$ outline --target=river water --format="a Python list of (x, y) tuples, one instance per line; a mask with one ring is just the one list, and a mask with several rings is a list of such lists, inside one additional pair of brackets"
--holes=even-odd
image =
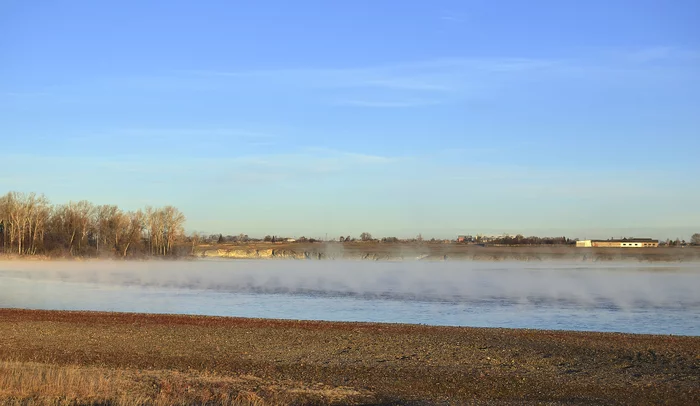
[(345, 321), (362, 321), (484, 327), (499, 327), (664, 334), (700, 336), (700, 263), (646, 264), (623, 262), (590, 263), (542, 262), (455, 262), (279, 261), (199, 260), (130, 262), (112, 261), (0, 262), (0, 307), (13, 308), (191, 314), (225, 316)]

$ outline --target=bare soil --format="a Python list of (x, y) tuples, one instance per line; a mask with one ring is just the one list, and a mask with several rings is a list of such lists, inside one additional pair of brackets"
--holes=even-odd
[(189, 382), (186, 387), (216, 392), (211, 389), (227, 381), (231, 399), (237, 397), (235, 392), (252, 394), (262, 404), (279, 402), (301, 404), (605, 404), (700, 404), (700, 337), (666, 336), (554, 331), (441, 327), (414, 325), (301, 321), (188, 316), (0, 309), (0, 361), (55, 367), (94, 368), (154, 379), (155, 397), (166, 388), (173, 390), (173, 382)]

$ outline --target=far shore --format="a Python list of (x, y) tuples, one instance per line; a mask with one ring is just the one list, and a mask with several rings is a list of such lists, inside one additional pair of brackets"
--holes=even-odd
[(297, 260), (358, 260), (381, 261), (548, 261), (593, 262), (625, 261), (630, 262), (700, 262), (700, 246), (645, 248), (580, 248), (569, 246), (483, 246), (462, 244), (420, 243), (365, 243), (361, 242), (345, 243), (274, 243), (256, 242), (252, 243), (197, 245), (194, 249), (182, 247), (179, 256), (122, 257), (104, 255), (100, 257), (82, 256), (63, 256), (0, 254), (0, 261), (17, 260), (47, 261), (142, 260), (252, 259), (259, 260), (278, 259)]

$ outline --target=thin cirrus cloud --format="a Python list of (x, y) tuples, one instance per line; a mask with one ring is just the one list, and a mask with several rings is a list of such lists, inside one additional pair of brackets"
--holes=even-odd
[(393, 108), (426, 106), (448, 102), (466, 91), (471, 93), (478, 88), (488, 89), (484, 84), (493, 81), (500, 81), (505, 76), (517, 75), (551, 67), (552, 61), (517, 58), (487, 59), (455, 58), (441, 58), (439, 59), (363, 67), (341, 68), (303, 68), (220, 71), (200, 70), (178, 72), (181, 74), (204, 81), (217, 81), (221, 86), (232, 85), (244, 80), (248, 83), (258, 83), (262, 86), (271, 87), (275, 89), (300, 87), (320, 91), (327, 102), (331, 104), (373, 108)]
[(445, 84), (433, 83), (427, 81), (423, 81), (412, 78), (401, 77), (377, 79), (366, 81), (365, 85), (369, 87), (377, 87), (390, 89), (405, 90), (429, 91), (446, 92), (454, 90)]
[(339, 100), (334, 104), (340, 105), (361, 107), (374, 108), (404, 108), (426, 106), (441, 104), (443, 102), (439, 100), (421, 99), (389, 100), (370, 100), (351, 99), (347, 100)]
[(380, 108), (409, 108), (454, 102), (466, 98), (491, 97), (494, 90), (506, 88), (521, 83), (537, 83), (542, 87), (562, 81), (566, 83), (590, 81), (594, 84), (603, 81), (626, 82), (645, 87), (653, 82), (652, 78), (667, 78), (669, 71), (690, 70), (697, 68), (697, 52), (667, 47), (650, 47), (642, 49), (602, 52), (579, 58), (532, 58), (514, 57), (492, 58), (440, 58), (360, 67), (256, 69), (250, 70), (207, 70), (179, 71), (178, 75), (205, 82), (216, 82), (219, 86), (234, 85), (242, 82), (272, 89), (295, 88), (314, 89), (323, 103), (353, 107)]
[(311, 103), (370, 108), (413, 108), (482, 98), (491, 99), (523, 83), (536, 83), (540, 87), (589, 82), (598, 86), (602, 83), (616, 85), (627, 83), (640, 88), (696, 76), (700, 54), (697, 50), (663, 46), (655, 46), (646, 48), (602, 50), (575, 58), (553, 57), (448, 57), (351, 67), (295, 67), (244, 69), (222, 69), (176, 70), (155, 75), (116, 77), (93, 77), (73, 83), (58, 83), (47, 88), (35, 89), (8, 89), (0, 94), (0, 104), (78, 102), (102, 101), (104, 92), (109, 91), (130, 98), (143, 94), (156, 94), (182, 91), (195, 93), (194, 98), (209, 93), (241, 92), (241, 87), (262, 95), (302, 90)]
[(311, 147), (301, 148), (293, 152), (287, 153), (251, 154), (230, 157), (213, 158), (209, 157), (191, 157), (182, 162), (174, 162), (170, 159), (146, 161), (137, 157), (119, 157), (103, 160), (99, 164), (102, 169), (118, 171), (124, 168), (131, 168), (144, 174), (152, 174), (166, 172), (172, 174), (185, 175), (194, 171), (199, 175), (209, 172), (218, 173), (225, 171), (235, 171), (239, 173), (249, 173), (276, 172), (287, 177), (297, 174), (301, 175), (311, 173), (329, 173), (340, 172), (355, 168), (359, 165), (372, 165), (377, 166), (397, 163), (409, 158), (377, 155)]
[(624, 59), (631, 63), (645, 63), (674, 61), (696, 63), (700, 60), (700, 52), (686, 49), (681, 49), (676, 47), (662, 46), (656, 46), (625, 52), (620, 52), (620, 53)]
[(444, 92), (454, 91), (460, 82), (475, 74), (494, 74), (506, 72), (522, 72), (552, 67), (557, 61), (522, 58), (438, 58), (436, 59), (361, 67), (319, 68), (292, 68), (220, 71), (214, 70), (197, 70), (179, 71), (178, 73), (204, 78), (223, 80), (227, 79), (232, 80), (244, 78), (248, 80), (263, 79), (278, 84), (298, 85), (319, 88), (367, 88), (401, 90)]
[(608, 80), (631, 82), (641, 85), (652, 83), (651, 79), (669, 77), (666, 69), (696, 71), (700, 57), (698, 51), (659, 46), (638, 49), (603, 51), (579, 58), (477, 57), (449, 57), (352, 67), (298, 67), (214, 70), (210, 69), (188, 70), (176, 70), (154, 76), (94, 78), (78, 83), (58, 84), (48, 89), (25, 92), (20, 89), (0, 94), (0, 101), (22, 99), (41, 100), (49, 90), (66, 98), (72, 95), (80, 100), (91, 100), (95, 91), (101, 95), (107, 90), (124, 91), (134, 94), (145, 91), (161, 92), (174, 91), (185, 91), (198, 93), (239, 91), (241, 87), (251, 87), (257, 91), (277, 93), (286, 89), (314, 90), (311, 97), (321, 104), (344, 105), (351, 107), (384, 108), (407, 108), (455, 102), (465, 98), (490, 97), (494, 89), (501, 89), (519, 83), (531, 83), (536, 80), (543, 87), (561, 80), (592, 81)]
[(663, 60), (682, 63), (692, 62), (697, 52), (664, 47), (653, 47), (644, 49), (608, 52), (604, 52), (585, 58), (570, 59), (564, 58), (526, 58), (522, 57), (478, 58), (449, 57), (361, 67), (317, 68), (294, 68), (239, 70), (222, 71), (218, 70), (194, 70), (178, 71), (179, 74), (222, 81), (226, 79), (232, 80), (245, 78), (247, 80), (264, 79), (279, 84), (297, 85), (322, 88), (367, 88), (447, 92), (459, 90), (461, 84), (481, 81), (485, 79), (495, 79), (509, 75), (526, 79), (534, 73), (568, 72), (572, 71), (579, 72), (589, 68), (592, 75), (598, 75), (602, 71), (619, 69), (624, 67), (630, 69), (644, 69), (646, 62)]
[[(233, 141), (237, 146), (245, 145), (251, 147), (257, 147), (274, 145), (277, 137), (271, 133), (239, 128), (124, 128), (122, 129), (103, 130), (92, 132), (85, 132), (67, 137), (66, 140), (84, 148), (90, 149), (90, 141), (99, 140), (100, 144), (109, 143), (116, 143), (116, 145), (124, 145), (126, 149), (131, 150), (130, 145), (135, 142), (144, 145), (158, 144), (161, 152), (168, 152), (174, 149), (178, 149), (182, 144), (189, 145), (190, 151), (213, 146), (222, 146)], [(120, 150), (119, 148), (113, 147), (112, 152)]]
[(466, 18), (460, 15), (452, 13), (447, 13), (440, 16), (440, 20), (447, 21), (453, 23), (462, 23), (466, 22)]
[(356, 177), (359, 168), (371, 171), (397, 164), (407, 158), (386, 156), (321, 148), (302, 148), (293, 152), (285, 153), (250, 154), (231, 157), (189, 157), (183, 160), (166, 157), (131, 155), (110, 156), (76, 155), (70, 156), (58, 155), (17, 154), (4, 157), (6, 164), (15, 166), (27, 162), (37, 162), (31, 170), (19, 177), (0, 179), (6, 186), (29, 192), (38, 190), (23, 190), (28, 185), (50, 185), (41, 190), (53, 195), (60, 191), (59, 196), (68, 191), (80, 188), (70, 173), (49, 169), (72, 167), (89, 169), (81, 178), (83, 182), (93, 185), (97, 189), (128, 182), (130, 190), (146, 188), (151, 196), (171, 196), (173, 188), (179, 188), (170, 180), (175, 179), (191, 185), (190, 189), (209, 185), (220, 187), (256, 186), (263, 181), (267, 184), (282, 185), (287, 182), (317, 180), (351, 174)]

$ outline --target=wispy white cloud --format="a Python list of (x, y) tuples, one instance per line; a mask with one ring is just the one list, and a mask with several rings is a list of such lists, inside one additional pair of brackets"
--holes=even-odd
[(441, 100), (426, 100), (416, 99), (394, 100), (363, 100), (356, 99), (352, 100), (341, 100), (335, 103), (341, 105), (374, 108), (406, 108), (441, 104)]
[(275, 137), (271, 134), (253, 130), (235, 128), (133, 128), (129, 129), (115, 130), (114, 133), (120, 135), (132, 137), (170, 138), (185, 138), (189, 137), (196, 138), (204, 137), (223, 138), (267, 139)]
[(445, 21), (451, 23), (459, 24), (464, 23), (468, 20), (468, 14), (461, 12), (457, 12), (453, 10), (443, 10), (440, 15), (440, 20)]
[[(350, 106), (381, 107), (411, 107), (441, 103), (451, 103), (466, 99), (489, 98), (496, 92), (518, 83), (540, 83), (544, 85), (562, 80), (571, 83), (592, 82), (629, 83), (635, 86), (652, 86), (656, 77), (667, 81), (677, 77), (688, 77), (697, 70), (700, 55), (698, 51), (665, 46), (655, 46), (641, 49), (607, 51), (601, 50), (573, 58), (551, 57), (447, 57), (359, 66), (315, 67), (296, 67), (217, 70), (208, 69), (164, 71), (161, 75), (117, 78), (91, 78), (83, 83), (63, 84), (45, 89), (62, 97), (85, 102), (112, 90), (128, 92), (129, 97), (142, 91), (165, 92), (225, 93), (239, 90), (276, 93), (284, 90), (304, 96), (320, 104), (344, 104)], [(0, 100), (22, 97), (41, 98), (43, 92), (0, 92)]]
[(405, 156), (390, 156), (368, 153), (344, 151), (325, 147), (307, 147), (299, 150), (296, 154), (292, 154), (290, 157), (301, 155), (318, 159), (327, 159), (336, 160), (348, 165), (363, 164), (377, 164), (377, 165), (398, 163), (412, 158)]
[(415, 78), (399, 77), (395, 78), (390, 78), (369, 80), (365, 84), (369, 87), (377, 87), (390, 89), (407, 90), (430, 91), (450, 91), (454, 89), (444, 84), (434, 83), (419, 80)]
[(376, 163), (381, 164), (398, 162), (401, 158), (375, 155), (366, 154), (350, 153), (345, 152), (344, 155), (355, 160), (359, 163)]
[(511, 86), (553, 83), (560, 80), (566, 83), (581, 83), (585, 81), (619, 83), (632, 83), (636, 86), (648, 86), (655, 76), (664, 76), (664, 72), (650, 68), (646, 61), (662, 59), (687, 65), (691, 53), (661, 47), (634, 51), (625, 56), (610, 57), (602, 53), (574, 58), (495, 57), (491, 58), (467, 57), (439, 58), (357, 67), (264, 69), (248, 70), (214, 71), (204, 70), (180, 72), (188, 77), (208, 81), (233, 84), (245, 80), (247, 84), (257, 83), (272, 90), (280, 88), (314, 90), (312, 94), (319, 103), (374, 108), (396, 108), (417, 107), (458, 102), (465, 99), (492, 98), (495, 94), (502, 93)]
[(440, 15), (440, 19), (444, 21), (454, 22), (457, 23), (461, 23), (465, 22), (465, 19), (458, 16), (446, 14), (441, 16)]
[(68, 180), (69, 175), (47, 173), (45, 167), (76, 167), (90, 168), (91, 175), (99, 177), (103, 175), (107, 178), (128, 176), (132, 179), (161, 179), (163, 175), (185, 180), (204, 179), (221, 174), (237, 173), (237, 179), (259, 179), (263, 176), (273, 179), (287, 179), (319, 174), (343, 173), (348, 170), (363, 167), (385, 166), (399, 162), (407, 158), (357, 152), (344, 151), (321, 147), (304, 147), (288, 153), (272, 153), (250, 154), (226, 157), (182, 157), (176, 160), (167, 157), (133, 154), (113, 155), (108, 157), (85, 155), (72, 156), (21, 154), (14, 154), (4, 157), (4, 162), (8, 165), (17, 165), (28, 162), (42, 162), (36, 174), (28, 174), (27, 176), (43, 177), (45, 183), (55, 179)]
[(272, 141), (255, 141), (253, 142), (249, 142), (248, 145), (254, 147), (267, 147), (271, 146), (276, 145), (276, 143)]
[(700, 52), (668, 46), (655, 46), (629, 51), (616, 52), (622, 57), (622, 59), (630, 63), (644, 64), (652, 62), (666, 62), (670, 61), (683, 62), (700, 62)]
[(102, 140), (144, 140), (155, 141), (160, 140), (164, 141), (173, 140), (190, 140), (198, 142), (207, 141), (219, 141), (227, 139), (246, 140), (253, 142), (270, 142), (276, 137), (272, 134), (247, 129), (229, 128), (118, 128), (71, 136), (70, 140), (79, 142), (91, 140), (98, 138)]
[(18, 90), (16, 91), (0, 91), (0, 104), (7, 104), (11, 106), (16, 106), (22, 104), (33, 105), (37, 103), (48, 103), (53, 104), (70, 102), (71, 100), (67, 95), (62, 92), (53, 92), (46, 90), (37, 91), (31, 90)]
[(447, 103), (477, 94), (487, 95), (491, 89), (502, 81), (517, 76), (531, 75), (552, 68), (558, 61), (524, 58), (437, 58), (433, 59), (359, 67), (267, 69), (236, 71), (209, 71), (205, 70), (180, 72), (190, 77), (220, 82), (224, 86), (245, 80), (247, 84), (259, 82), (261, 86), (277, 90), (281, 88), (314, 90), (313, 96), (321, 103), (359, 107), (382, 108), (395, 108), (418, 107)]
[(536, 58), (476, 58), (454, 57), (383, 64), (363, 67), (319, 68), (291, 68), (223, 71), (217, 70), (185, 70), (178, 73), (204, 77), (252, 78), (256, 77), (292, 81), (302, 78), (307, 79), (318, 85), (335, 87), (358, 86), (369, 86), (373, 85), (379, 87), (439, 90), (445, 90), (447, 86), (432, 83), (421, 79), (444, 77), (455, 75), (461, 76), (479, 71), (486, 72), (522, 71), (554, 66), (561, 61)]
[(238, 157), (211, 159), (192, 159), (187, 162), (196, 167), (205, 165), (218, 171), (233, 170), (259, 174), (263, 173), (284, 175), (285, 177), (305, 176), (311, 174), (318, 174), (341, 173), (351, 169), (355, 169), (360, 166), (380, 166), (398, 163), (406, 157), (398, 157), (343, 151), (321, 147), (306, 147), (287, 153), (278, 153), (247, 155)]
[(529, 78), (534, 74), (539, 74), (545, 79), (549, 73), (587, 72), (594, 78), (608, 71), (648, 69), (644, 62), (663, 59), (681, 64), (696, 61), (700, 55), (697, 51), (679, 49), (671, 47), (649, 47), (649, 48), (613, 53), (600, 52), (574, 58), (482, 57), (451, 57), (383, 64), (361, 67), (315, 68), (293, 68), (220, 71), (204, 70), (179, 71), (179, 74), (212, 79), (263, 78), (276, 84), (282, 83), (323, 88), (339, 88), (358, 87), (436, 93), (458, 91), (476, 84), (507, 78)]
[(47, 92), (34, 92), (26, 91), (28, 92), (7, 91), (3, 91), (5, 92), (0, 92), (0, 96), (15, 98), (28, 98), (26, 99), (35, 98), (46, 97), (52, 95)]

